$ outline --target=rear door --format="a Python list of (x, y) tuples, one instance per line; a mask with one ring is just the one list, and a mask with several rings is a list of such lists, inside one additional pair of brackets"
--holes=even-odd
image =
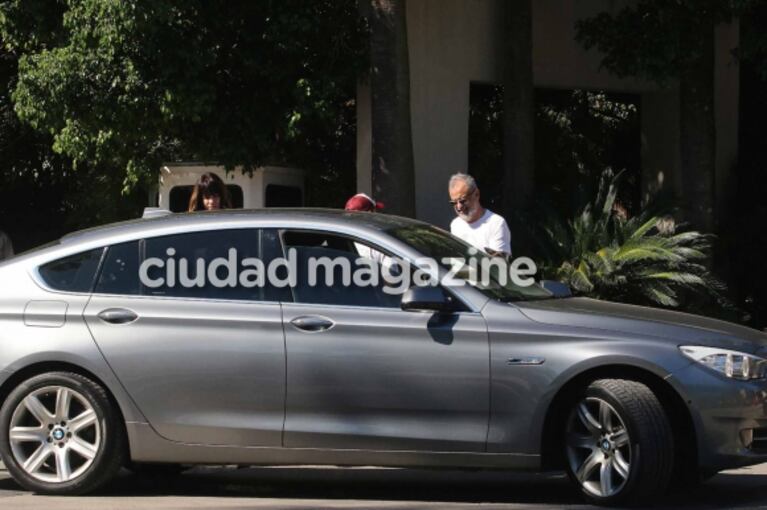
[[(203, 444), (281, 446), (285, 391), (285, 355), (281, 313), (279, 289), (217, 286), (228, 277), (226, 263), (234, 251), (237, 260), (268, 257), (261, 249), (264, 240), (277, 233), (269, 230), (242, 229), (192, 233), (141, 240), (109, 247), (93, 297), (84, 312), (87, 324), (109, 364), (154, 429), (166, 439)], [(158, 259), (145, 276), (151, 280), (153, 287), (142, 284), (139, 277), (140, 262), (151, 257)], [(218, 258), (217, 285), (205, 273), (205, 282), (199, 281), (201, 267), (209, 268)], [(197, 280), (190, 288), (180, 280)], [(176, 277), (170, 277), (169, 268), (174, 270)], [(153, 286), (162, 279), (165, 285)]]

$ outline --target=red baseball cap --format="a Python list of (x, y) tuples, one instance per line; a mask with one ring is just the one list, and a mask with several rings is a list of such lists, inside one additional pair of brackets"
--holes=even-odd
[(362, 193), (358, 193), (346, 201), (345, 210), (350, 211), (371, 211), (380, 210), (384, 208), (384, 203), (375, 200), (366, 194)]

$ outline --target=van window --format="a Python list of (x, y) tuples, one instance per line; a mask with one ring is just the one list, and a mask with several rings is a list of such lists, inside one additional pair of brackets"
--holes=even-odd
[(303, 200), (302, 191), (300, 187), (272, 184), (266, 185), (264, 207), (301, 207), (303, 204)]

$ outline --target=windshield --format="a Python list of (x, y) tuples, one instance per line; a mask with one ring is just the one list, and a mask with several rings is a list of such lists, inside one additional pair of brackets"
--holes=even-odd
[[(548, 299), (553, 297), (552, 293), (535, 284), (525, 287), (515, 284), (509, 277), (504, 284), (500, 274), (502, 265), (508, 276), (508, 265), (499, 263), (499, 259), (494, 259), (447, 232), (432, 226), (422, 225), (413, 225), (405, 227), (399, 227), (388, 230), (388, 234), (414, 248), (424, 256), (433, 259), (442, 267), (449, 270), (457, 263), (461, 265), (455, 276), (464, 280), (491, 298), (505, 302), (514, 301)], [(489, 267), (489, 278), (478, 278), (476, 268)]]

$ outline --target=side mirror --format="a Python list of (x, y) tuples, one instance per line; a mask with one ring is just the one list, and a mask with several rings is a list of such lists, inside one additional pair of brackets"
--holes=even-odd
[(570, 287), (566, 284), (562, 282), (551, 280), (542, 280), (539, 285), (544, 289), (552, 293), (555, 297), (560, 298), (571, 297), (572, 293)]
[(403, 294), (401, 302), (401, 309), (405, 311), (432, 311), (443, 312), (452, 311), (454, 307), (453, 303), (449, 300), (441, 288), (430, 286), (413, 286)]

